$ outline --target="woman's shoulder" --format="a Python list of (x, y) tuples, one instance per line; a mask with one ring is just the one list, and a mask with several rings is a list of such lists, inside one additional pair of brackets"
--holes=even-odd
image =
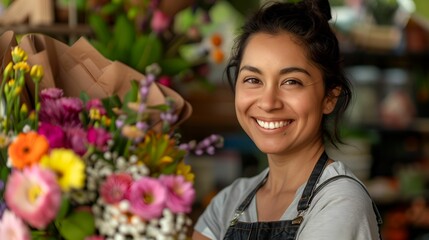
[(353, 173), (343, 162), (339, 161), (335, 161), (327, 166), (322, 174), (316, 187), (319, 189), (315, 190), (319, 192), (326, 196), (330, 196), (330, 198), (335, 198), (340, 196), (343, 198), (356, 197), (360, 199), (365, 199), (369, 200), (370, 198), (365, 185), (360, 179), (356, 177)]
[(223, 196), (230, 196), (227, 198), (231, 198), (231, 194), (235, 195), (236, 196), (242, 196), (247, 194), (251, 192), (256, 186), (258, 184), (262, 181), (267, 174), (268, 172), (268, 168), (261, 172), (257, 175), (252, 177), (242, 177), (235, 180), (229, 185), (222, 190), (220, 191), (218, 195)]

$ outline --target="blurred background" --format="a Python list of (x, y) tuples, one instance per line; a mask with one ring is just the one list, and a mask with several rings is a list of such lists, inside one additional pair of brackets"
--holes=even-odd
[[(29, 33), (44, 33), (71, 45), (81, 37), (85, 37), (105, 56), (112, 60), (120, 61), (143, 73), (148, 65), (156, 63), (161, 67), (160, 83), (175, 89), (193, 105), (194, 112), (190, 119), (179, 129), (185, 139), (201, 139), (213, 133), (224, 135), (225, 147), (214, 155), (187, 157), (196, 174), (197, 201), (193, 214), (196, 219), (214, 194), (238, 177), (255, 175), (267, 166), (265, 156), (259, 152), (238, 125), (235, 116), (232, 91), (223, 77), (223, 71), (238, 28), (247, 16), (265, 1), (257, 0), (22, 0), (0, 0), (0, 35), (7, 30), (13, 30), (18, 36)], [(338, 150), (328, 145), (328, 153), (334, 159), (344, 161), (366, 185), (381, 211), (385, 222), (382, 229), (383, 238), (387, 240), (429, 240), (429, 0), (330, 0), (333, 16), (331, 23), (340, 41), (346, 72), (354, 87), (354, 100), (342, 124), (344, 140), (348, 145), (340, 145)]]

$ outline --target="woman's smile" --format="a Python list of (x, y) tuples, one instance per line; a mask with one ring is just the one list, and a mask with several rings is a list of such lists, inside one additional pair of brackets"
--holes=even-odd
[(289, 125), (293, 122), (293, 120), (289, 120), (275, 121), (266, 121), (258, 119), (256, 119), (257, 124), (261, 127), (268, 130), (273, 130), (285, 127)]

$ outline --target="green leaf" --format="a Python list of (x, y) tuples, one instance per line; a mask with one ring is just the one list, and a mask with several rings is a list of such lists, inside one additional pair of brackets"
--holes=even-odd
[(136, 36), (136, 32), (134, 22), (130, 21), (123, 13), (117, 17), (113, 32), (114, 43), (114, 47), (116, 51), (117, 56), (116, 60), (119, 60), (124, 62), (128, 61), (129, 55), (132, 46), (135, 40)]
[(80, 95), (79, 97), (85, 105), (91, 98), (90, 97), (86, 92), (82, 91), (81, 93), (80, 91)]
[(166, 59), (160, 62), (160, 64), (163, 74), (169, 75), (172, 76), (179, 74), (181, 72), (186, 70), (190, 68), (190, 64), (185, 60), (181, 58), (169, 58), (171, 59)]
[(147, 66), (153, 63), (158, 62), (161, 58), (163, 50), (162, 44), (159, 38), (154, 34), (150, 34), (148, 35), (142, 35), (138, 37), (132, 47), (131, 56), (131, 65), (141, 72), (144, 72), (146, 67)]
[(118, 4), (113, 2), (111, 3), (107, 3), (103, 5), (100, 11), (101, 14), (106, 15), (112, 15), (119, 10), (120, 10), (121, 4)]
[(64, 218), (67, 214), (69, 210), (70, 206), (69, 202), (67, 198), (62, 198), (62, 202), (61, 203), (60, 208), (56, 217), (56, 221), (60, 221), (60, 220), (64, 219)]
[(101, 16), (93, 14), (92, 13), (89, 17), (88, 21), (91, 28), (94, 33), (95, 37), (98, 41), (99, 42), (105, 43), (109, 42), (111, 38), (111, 34), (110, 29), (106, 22)]
[(93, 215), (89, 212), (83, 211), (75, 211), (66, 218), (60, 221), (56, 222), (58, 229), (61, 235), (67, 240), (84, 240), (85, 237), (92, 235), (95, 231), (95, 226), (94, 219)]

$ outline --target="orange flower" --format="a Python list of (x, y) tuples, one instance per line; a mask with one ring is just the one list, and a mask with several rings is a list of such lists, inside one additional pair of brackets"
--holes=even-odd
[(212, 58), (214, 62), (218, 64), (222, 63), (225, 57), (224, 52), (219, 48), (214, 48), (212, 51)]
[(17, 168), (22, 169), (27, 166), (31, 165), (40, 161), (41, 157), (47, 153), (49, 149), (49, 144), (47, 139), (42, 135), (40, 135), (35, 132), (31, 132), (27, 133), (20, 133), (14, 141), (9, 145), (8, 153), (11, 159), (12, 166)]
[(213, 34), (211, 38), (211, 43), (216, 47), (217, 47), (221, 46), (222, 42), (222, 36), (219, 34)]

